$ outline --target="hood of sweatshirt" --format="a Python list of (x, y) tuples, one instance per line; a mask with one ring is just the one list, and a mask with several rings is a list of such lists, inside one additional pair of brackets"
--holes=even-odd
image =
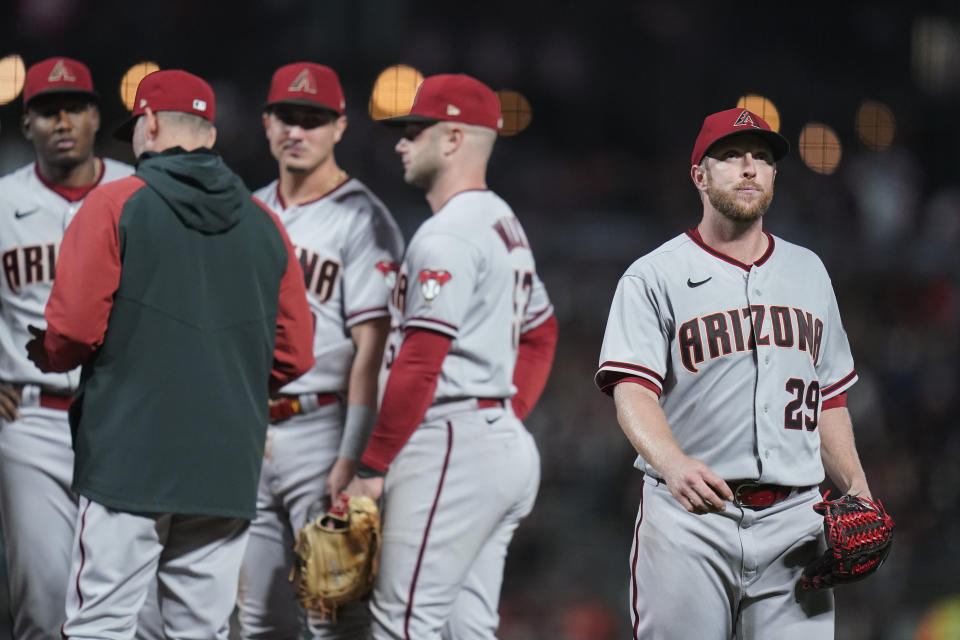
[(243, 205), (251, 200), (251, 194), (239, 177), (226, 166), (219, 154), (212, 150), (203, 148), (192, 151), (186, 151), (178, 146), (161, 152), (146, 152), (138, 158), (136, 174), (166, 202), (185, 226), (203, 233), (212, 234), (225, 232), (237, 224), (248, 209)]

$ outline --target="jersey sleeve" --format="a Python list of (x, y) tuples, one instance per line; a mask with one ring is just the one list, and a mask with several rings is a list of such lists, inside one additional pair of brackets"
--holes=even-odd
[(595, 376), (595, 382), (600, 390), (609, 394), (620, 379), (626, 377), (636, 377), (659, 396), (663, 392), (664, 378), (668, 366), (669, 338), (659, 317), (659, 302), (656, 292), (643, 278), (630, 274), (622, 276), (612, 302), (599, 360), (599, 368)]
[(124, 202), (145, 183), (138, 178), (129, 178), (91, 191), (65, 231), (57, 263), (57, 272), (45, 312), (48, 329), (45, 345), (51, 367), (57, 371), (67, 371), (82, 363), (100, 347), (103, 342), (113, 304), (113, 297), (119, 286), (122, 269), (119, 224)]
[(534, 273), (533, 285), (530, 298), (521, 328), (521, 334), (534, 330), (552, 317), (554, 309), (545, 286), (537, 273)]
[(277, 215), (255, 197), (254, 200), (272, 220), (280, 235), (285, 249), (286, 265), (280, 284), (278, 295), (277, 320), (273, 363), (270, 376), (270, 390), (274, 391), (308, 371), (314, 365), (313, 344), (313, 318), (308, 305), (302, 270), (284, 226)]
[(817, 373), (821, 386), (821, 397), (825, 402), (845, 392), (854, 385), (858, 378), (856, 373), (847, 335), (843, 327), (835, 294), (828, 279), (827, 286), (829, 296), (827, 317), (824, 326), (815, 363)]
[(430, 331), (412, 329), (407, 332), (397, 358), (391, 369), (377, 421), (361, 460), (363, 464), (378, 471), (385, 471), (422, 421), (433, 400), (443, 363), (450, 349), (451, 341), (447, 336)]
[(347, 328), (371, 319), (389, 315), (387, 304), (391, 288), (391, 277), (395, 276), (398, 264), (402, 256), (403, 241), (399, 230), (390, 217), (388, 212), (376, 203), (367, 201), (358, 212), (350, 229), (344, 252), (343, 291), (345, 322)]
[(456, 339), (470, 303), (480, 271), (480, 259), (478, 250), (461, 239), (451, 235), (441, 234), (431, 234), (418, 239), (416, 246), (410, 248), (407, 258), (408, 280), (403, 328), (421, 328), (435, 331)]

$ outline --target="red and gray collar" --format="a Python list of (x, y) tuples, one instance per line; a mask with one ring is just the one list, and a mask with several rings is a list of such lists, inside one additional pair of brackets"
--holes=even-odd
[(708, 253), (717, 258), (741, 268), (746, 271), (750, 271), (751, 266), (762, 266), (770, 257), (774, 251), (775, 243), (774, 237), (765, 230), (763, 232), (766, 236), (768, 240), (768, 247), (762, 256), (751, 265), (748, 265), (716, 250), (707, 245), (703, 240), (698, 229), (696, 227), (686, 230), (686, 234), (701, 248)]

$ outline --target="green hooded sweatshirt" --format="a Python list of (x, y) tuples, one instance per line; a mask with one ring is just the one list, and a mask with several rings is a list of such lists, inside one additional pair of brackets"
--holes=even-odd
[(140, 157), (133, 184), (119, 214), (118, 230), (122, 270), (101, 348), (84, 364), (79, 391), (70, 411), (75, 453), (74, 490), (109, 508), (134, 512), (198, 514), (252, 519), (265, 439), (268, 387), (277, 327), (278, 291), (289, 261), (285, 242), (276, 224), (215, 152), (205, 149), (189, 152), (177, 148)]

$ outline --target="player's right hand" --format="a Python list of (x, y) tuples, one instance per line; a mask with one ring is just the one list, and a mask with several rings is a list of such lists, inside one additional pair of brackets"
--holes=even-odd
[(701, 461), (688, 456), (684, 456), (665, 470), (664, 479), (670, 492), (687, 511), (697, 514), (704, 514), (712, 512), (721, 512), (725, 510), (724, 501), (733, 501), (734, 496), (726, 482)]
[(49, 361), (49, 357), (46, 351), (45, 344), (46, 329), (42, 329), (33, 325), (28, 325), (27, 329), (33, 337), (27, 342), (26, 346), (27, 356), (37, 367), (40, 371), (45, 372), (51, 371)]
[(338, 457), (327, 479), (327, 494), (332, 497), (339, 495), (347, 486), (356, 474), (358, 463), (357, 461)]
[(21, 399), (18, 391), (8, 384), (0, 383), (0, 418), (10, 422), (20, 418), (19, 407)]
[(366, 496), (375, 501), (379, 500), (383, 492), (384, 478), (380, 477), (362, 478), (354, 477), (342, 493), (352, 496)]

